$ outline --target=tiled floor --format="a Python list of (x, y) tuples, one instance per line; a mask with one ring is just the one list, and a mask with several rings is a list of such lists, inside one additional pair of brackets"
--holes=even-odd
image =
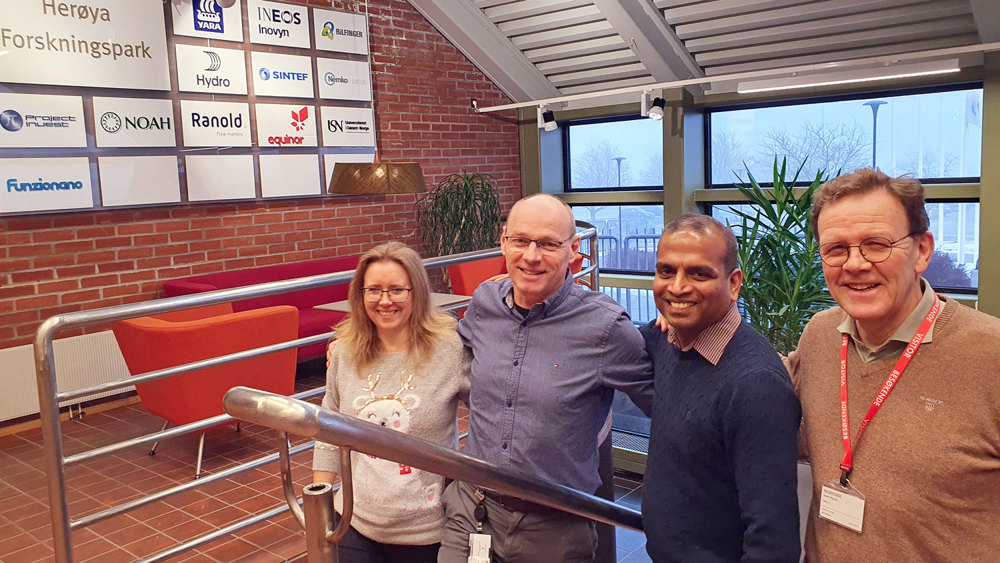
[[(80, 562), (116, 562), (135, 561), (180, 544), (210, 530), (217, 529), (283, 503), (276, 461), (267, 465), (97, 523), (73, 533), (74, 560)], [(197, 434), (161, 442), (155, 456), (147, 456), (143, 445), (67, 468), (69, 511), (72, 520), (165, 488), (192, 481), (197, 450)], [(45, 475), (42, 466), (41, 431), (36, 429), (0, 437), (0, 563), (52, 561), (53, 554)], [(228, 535), (171, 559), (175, 561), (261, 562), (282, 561), (305, 552), (304, 536), (290, 514), (286, 514)], [(163, 421), (147, 413), (138, 403), (62, 423), (65, 454), (69, 455), (158, 430)], [(238, 434), (230, 426), (207, 431), (203, 475), (212, 474), (248, 460), (276, 452), (278, 432), (245, 422)], [(617, 536), (619, 562), (647, 561), (644, 535), (619, 528)], [(615, 476), (616, 500), (637, 508), (640, 484), (623, 476)], [(293, 475), (298, 489), (311, 481), (311, 451), (292, 457)], [(300, 374), (297, 391), (322, 386), (322, 375)]]
[[(645, 546), (646, 538), (644, 534), (632, 530), (621, 528), (616, 528), (617, 563), (635, 563), (651, 561), (646, 552)], [(614, 479), (614, 494), (615, 502), (637, 510), (641, 509), (641, 499), (642, 485), (638, 475), (622, 473), (616, 471)]]

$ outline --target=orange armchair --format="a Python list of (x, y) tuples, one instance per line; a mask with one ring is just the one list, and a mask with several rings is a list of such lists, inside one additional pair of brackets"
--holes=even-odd
[(494, 276), (507, 272), (505, 259), (502, 255), (495, 257), (449, 265), (447, 269), (454, 294), (471, 296), (477, 287), (486, 280)]
[[(233, 313), (229, 303), (160, 315), (115, 322), (112, 328), (129, 370), (134, 375), (296, 339), (298, 335), (298, 310), (292, 306), (278, 306)], [(165, 419), (167, 424), (181, 425), (223, 414), (222, 397), (232, 387), (240, 385), (286, 395), (293, 393), (296, 367), (296, 349), (285, 350), (136, 385), (141, 402), (150, 413)], [(196, 479), (200, 471), (204, 436), (203, 432), (200, 441)]]

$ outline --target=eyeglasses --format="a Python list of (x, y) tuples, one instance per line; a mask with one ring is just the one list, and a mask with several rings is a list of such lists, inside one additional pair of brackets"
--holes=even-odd
[(363, 297), (365, 301), (372, 302), (379, 302), (384, 294), (388, 294), (390, 301), (396, 303), (408, 301), (412, 288), (393, 288), (388, 290), (384, 290), (377, 288), (362, 288)]
[(910, 233), (894, 242), (884, 237), (872, 237), (865, 239), (858, 245), (848, 245), (842, 242), (834, 242), (821, 245), (819, 250), (821, 259), (826, 265), (833, 267), (843, 266), (848, 261), (851, 248), (857, 248), (864, 259), (871, 263), (881, 263), (888, 259), (893, 248), (906, 239), (911, 237), (916, 233)]
[(523, 250), (528, 248), (533, 241), (536, 245), (537, 249), (541, 251), (550, 253), (558, 251), (565, 243), (573, 239), (575, 234), (562, 241), (540, 240), (517, 237), (505, 236), (506, 242), (516, 249)]

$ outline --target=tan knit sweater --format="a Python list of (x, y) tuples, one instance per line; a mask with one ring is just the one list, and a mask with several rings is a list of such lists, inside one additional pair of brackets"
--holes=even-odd
[[(839, 386), (840, 335), (836, 328), (846, 315), (838, 306), (818, 314), (808, 324), (788, 365), (803, 408), (803, 426), (800, 432), (801, 454), (811, 463), (814, 484), (805, 545), (806, 561), (1000, 561), (1000, 320), (948, 300), (935, 325), (933, 342), (922, 345), (855, 449), (851, 483), (866, 497), (862, 534), (817, 517), (821, 486), (839, 478), (843, 448), (840, 435)], [(851, 437), (898, 358), (894, 356), (865, 364), (851, 345), (848, 358), (848, 394)]]

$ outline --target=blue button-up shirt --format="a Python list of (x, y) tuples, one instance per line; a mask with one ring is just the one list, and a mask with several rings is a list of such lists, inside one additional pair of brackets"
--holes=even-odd
[(510, 280), (480, 284), (458, 328), (464, 343), (472, 352), (469, 435), (465, 453), (502, 466), (509, 466), (551, 482), (563, 484), (592, 494), (601, 483), (598, 473), (598, 435), (608, 415), (615, 388), (624, 392), (646, 413), (650, 410), (653, 388), (652, 368), (642, 337), (622, 307), (602, 293), (586, 290), (568, 278), (556, 293), (523, 315), (513, 307), (512, 284)]

